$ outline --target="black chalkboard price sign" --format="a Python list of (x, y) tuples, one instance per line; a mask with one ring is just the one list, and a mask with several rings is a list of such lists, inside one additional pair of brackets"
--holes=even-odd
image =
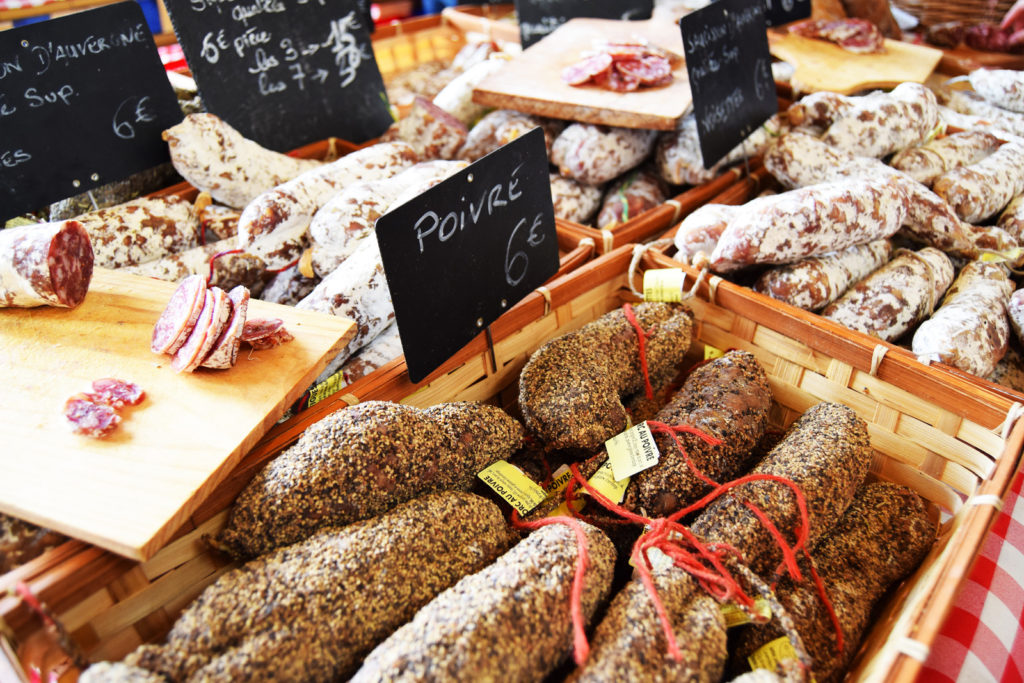
[(227, 121), (244, 135), (273, 150), (284, 151), (333, 135), (359, 143), (382, 133), (392, 121), (382, 79), (374, 57), (363, 10), (358, 0), (166, 0), (166, 5), (180, 43), (207, 109)]
[(811, 13), (811, 0), (764, 0), (766, 12), (766, 21), (768, 26), (777, 26), (810, 17)]
[(167, 148), (159, 133), (180, 121), (182, 117), (139, 4), (125, 2), (0, 32), (0, 221), (169, 161)]
[(553, 31), (571, 18), (582, 17), (623, 20), (638, 20), (651, 18), (653, 10), (653, 0), (515, 0), (515, 7), (520, 27), (521, 43), (524, 48), (528, 47)]
[(559, 258), (543, 132), (538, 128), (486, 156), (415, 199), (383, 215), (376, 223), (376, 232), (410, 376), (414, 382), (422, 380), (507, 310), (557, 272)]
[(709, 168), (748, 136), (778, 109), (775, 87), (770, 68), (771, 60), (766, 33), (764, 0), (718, 0), (707, 6), (682, 17), (680, 24), (702, 155), (705, 166)]

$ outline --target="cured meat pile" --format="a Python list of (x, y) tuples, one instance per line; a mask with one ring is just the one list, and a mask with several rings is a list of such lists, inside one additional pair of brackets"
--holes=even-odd
[(797, 22), (789, 26), (788, 31), (793, 34), (834, 43), (843, 49), (852, 53), (861, 54), (881, 53), (885, 51), (884, 36), (875, 24), (865, 19), (853, 18), (844, 18), (840, 19), (810, 19)]
[(672, 71), (682, 59), (646, 42), (610, 42), (587, 54), (581, 61), (564, 68), (561, 74), (562, 80), (572, 86), (595, 85), (602, 88), (618, 92), (634, 91), (642, 87), (656, 87), (670, 84), (673, 80)]

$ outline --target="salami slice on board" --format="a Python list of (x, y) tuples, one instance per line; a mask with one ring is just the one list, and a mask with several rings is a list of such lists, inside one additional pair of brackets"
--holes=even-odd
[(204, 276), (194, 275), (185, 278), (176, 289), (160, 317), (155, 325), (151, 343), (151, 350), (155, 353), (176, 353), (189, 337), (201, 313), (205, 302), (206, 282)]
[(250, 294), (248, 289), (241, 285), (232, 289), (228, 294), (232, 307), (232, 313), (231, 318), (225, 330), (216, 341), (213, 348), (201, 364), (204, 367), (215, 369), (228, 369), (235, 364), (240, 344), (240, 337), (246, 321), (247, 311)]

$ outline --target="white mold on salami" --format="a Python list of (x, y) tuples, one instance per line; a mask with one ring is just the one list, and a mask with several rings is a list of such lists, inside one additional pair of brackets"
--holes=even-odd
[(630, 220), (648, 210), (661, 205), (666, 199), (666, 193), (662, 182), (657, 174), (645, 168), (640, 168), (629, 172), (612, 183), (605, 193), (595, 222), (598, 229), (610, 228)]
[(1007, 232), (1019, 242), (1024, 241), (1024, 195), (1017, 195), (1007, 206), (998, 218), (997, 226), (1001, 228)]
[(453, 159), (466, 140), (467, 128), (463, 122), (423, 97), (416, 97), (411, 111), (393, 124), (381, 137), (381, 142), (401, 141), (410, 145), (416, 152), (418, 160)]
[(1009, 340), (1009, 324), (1007, 320), (1007, 302), (1014, 287), (1002, 265), (973, 261), (964, 267), (947, 293), (940, 308), (927, 320), (920, 325), (913, 336), (912, 351), (922, 362), (939, 361), (976, 375), (987, 378), (1007, 351)]
[[(122, 269), (126, 272), (171, 282), (180, 282), (191, 274), (210, 278), (209, 285), (229, 289), (239, 285), (244, 285), (252, 289), (257, 289), (266, 272), (266, 264), (257, 256), (247, 253), (229, 253), (235, 251), (235, 241), (229, 238), (194, 248), (156, 260)], [(215, 256), (213, 271), (211, 276), (210, 261)]]
[(947, 171), (978, 162), (996, 150), (1003, 142), (990, 132), (970, 130), (956, 133), (932, 140), (922, 145), (908, 148), (894, 155), (890, 162), (891, 166), (905, 173), (913, 179), (930, 187), (938, 176)]
[(142, 197), (114, 206), (87, 213), (77, 218), (89, 234), (95, 256), (95, 265), (107, 268), (118, 268), (148, 262), (195, 247), (200, 243), (201, 227), (191, 202), (176, 196), (162, 197)]
[(698, 137), (696, 116), (692, 112), (683, 117), (676, 130), (660, 134), (656, 142), (654, 158), (655, 164), (662, 179), (671, 184), (699, 185), (713, 179), (729, 166), (762, 153), (774, 139), (788, 129), (788, 124), (778, 115), (772, 117), (752, 133), (747, 138), (709, 168), (705, 168)]
[(84, 300), (91, 280), (94, 261), (93, 250), (87, 233), (79, 222), (71, 220), (8, 228), (0, 231), (0, 307), (33, 307), (43, 305), (74, 308)]
[(880, 158), (925, 140), (939, 122), (936, 98), (930, 89), (918, 83), (906, 82), (900, 84), (890, 92), (874, 94), (861, 99), (826, 130), (823, 141), (849, 152), (871, 157)]
[(673, 242), (677, 250), (675, 259), (694, 266), (700, 254), (705, 261), (711, 255), (730, 220), (742, 209), (735, 206), (719, 204), (707, 204), (690, 213), (678, 226)]
[(976, 69), (967, 76), (973, 90), (994, 105), (1018, 113), (1024, 113), (1024, 73), (1018, 70), (1004, 69)]
[(977, 224), (1005, 208), (1014, 197), (1024, 193), (1024, 144), (1015, 141), (1006, 143), (990, 155), (975, 164), (961, 167), (940, 175), (935, 181), (933, 187), (935, 193), (944, 199), (964, 221)]
[(657, 135), (656, 131), (602, 126), (577, 122), (566, 127), (553, 143), (551, 151), (551, 162), (558, 167), (561, 175), (589, 185), (601, 185), (637, 166), (651, 153)]
[(1006, 304), (1009, 321), (1018, 341), (1024, 343), (1024, 289), (1016, 289), (1010, 296)]
[(555, 173), (550, 173), (550, 182), (554, 212), (554, 217), (582, 224), (588, 224), (599, 210), (603, 193), (600, 187), (585, 184)]
[(238, 247), (245, 249), (274, 232), (304, 233), (317, 210), (350, 183), (389, 177), (403, 170), (416, 161), (416, 152), (408, 145), (399, 141), (373, 145), (349, 154), (335, 161), (306, 172), (254, 198), (244, 209), (238, 224)]
[(322, 164), (318, 161), (295, 158), (264, 148), (255, 142), (247, 139), (219, 117), (208, 113), (187, 115), (182, 122), (164, 131), (163, 138), (167, 141), (173, 165), (182, 177), (199, 190), (207, 192), (219, 202), (233, 208), (243, 208), (260, 194), (309, 170)]
[(474, 102), (472, 98), (474, 88), (481, 83), (484, 79), (502, 69), (511, 57), (510, 55), (496, 54), (485, 60), (472, 65), (446, 85), (433, 99), (433, 103), (454, 116), (467, 126), (483, 116), (487, 109), (483, 106)]
[(970, 117), (966, 120), (958, 117), (945, 117), (949, 124), (964, 128), (982, 125), (996, 129), (992, 132), (998, 135), (998, 131), (1003, 131), (1018, 136), (1024, 136), (1024, 115), (996, 106), (974, 92), (962, 90), (951, 90), (947, 97), (945, 104), (956, 113)]

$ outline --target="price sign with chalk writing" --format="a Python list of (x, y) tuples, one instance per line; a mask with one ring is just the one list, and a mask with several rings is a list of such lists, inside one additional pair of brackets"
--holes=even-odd
[(280, 152), (332, 136), (359, 143), (379, 135), (392, 123), (389, 105), (370, 40), (364, 10), (356, 0), (261, 0), (255, 3), (237, 0), (166, 0), (168, 12), (206, 107), (252, 140)]
[(766, 11), (766, 21), (768, 26), (776, 26), (811, 17), (811, 0), (764, 0)]
[(524, 48), (528, 47), (553, 31), (571, 18), (582, 17), (623, 20), (634, 20), (649, 19), (652, 15), (654, 0), (515, 0), (515, 6), (520, 28), (521, 43)]
[(0, 221), (103, 185), (168, 161), (167, 145), (161, 140), (161, 131), (179, 122), (182, 116), (141, 9), (136, 2), (125, 2), (0, 32)]
[(376, 232), (411, 380), (419, 382), (502, 314), (557, 272), (559, 258), (543, 132), (537, 128), (486, 156), (416, 198), (386, 213), (376, 221)]
[(718, 0), (710, 5), (682, 17), (680, 24), (704, 167), (709, 168), (745, 139), (778, 109), (766, 31), (764, 0)]

